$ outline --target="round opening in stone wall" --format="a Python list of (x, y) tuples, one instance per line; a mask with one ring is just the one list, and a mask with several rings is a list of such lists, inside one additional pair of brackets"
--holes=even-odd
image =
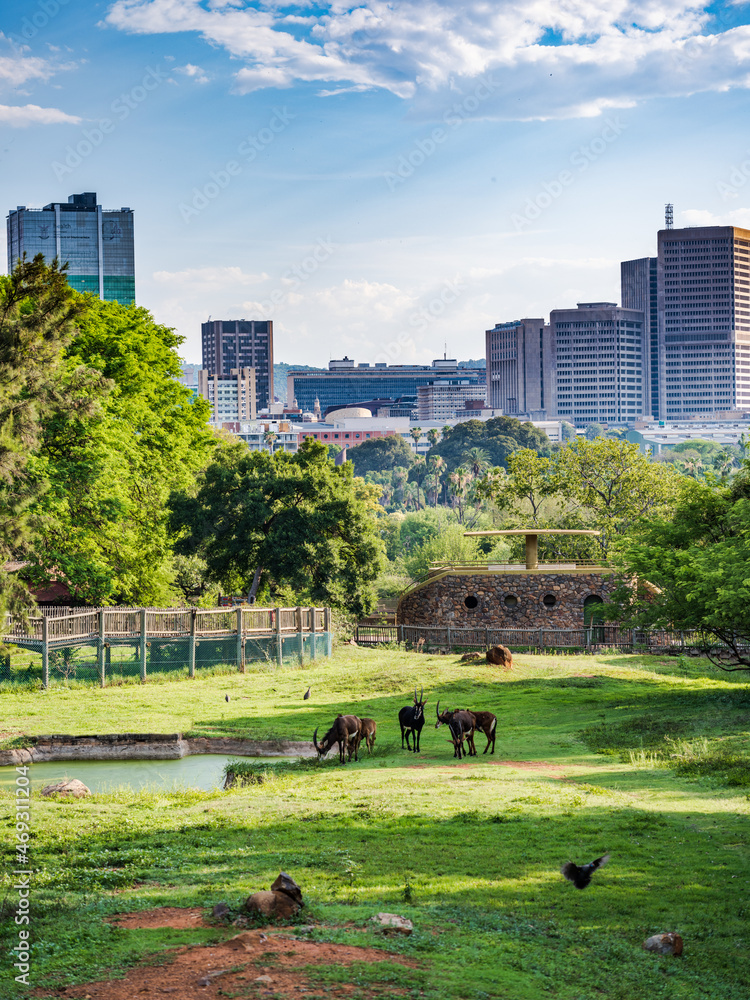
[(504, 603), (506, 607), (510, 608), (514, 608), (518, 606), (519, 601), (517, 596), (513, 594), (507, 594), (504, 599)]
[(543, 603), (545, 607), (550, 608), (554, 607), (557, 602), (556, 595), (548, 593), (544, 595), (543, 599)]
[(469, 610), (475, 610), (479, 603), (478, 598), (474, 595), (467, 595), (464, 601), (465, 607)]

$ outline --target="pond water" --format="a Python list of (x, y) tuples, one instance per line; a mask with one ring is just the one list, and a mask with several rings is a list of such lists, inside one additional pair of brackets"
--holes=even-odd
[[(67, 761), (36, 763), (31, 764), (27, 773), (33, 789), (39, 789), (64, 778), (78, 778), (93, 792), (106, 792), (121, 786), (127, 786), (135, 790), (169, 790), (181, 788), (195, 788), (208, 791), (223, 787), (223, 771), (227, 762), (239, 759), (236, 755), (205, 754), (171, 760)], [(0, 788), (7, 789), (14, 785), (17, 775), (15, 766), (0, 767)], [(297, 757), (245, 757), (241, 759), (260, 765), (294, 761)]]

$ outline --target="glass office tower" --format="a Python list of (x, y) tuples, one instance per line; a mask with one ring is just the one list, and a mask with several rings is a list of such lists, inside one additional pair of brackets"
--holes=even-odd
[(104, 210), (97, 202), (96, 192), (88, 192), (70, 196), (67, 203), (52, 203), (41, 209), (31, 209), (21, 206), (9, 212), (7, 222), (8, 269), (12, 270), (18, 260), (25, 253), (29, 260), (41, 252), (49, 262), (56, 256), (61, 263), (68, 263), (68, 282), (78, 291), (91, 293), (104, 300), (128, 304), (135, 301), (133, 212), (127, 207), (116, 210)]

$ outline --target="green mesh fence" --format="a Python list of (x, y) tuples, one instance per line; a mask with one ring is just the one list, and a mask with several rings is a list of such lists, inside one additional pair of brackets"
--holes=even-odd
[[(49, 650), (49, 686), (77, 684), (101, 684), (103, 675), (105, 685), (139, 682), (143, 677), (144, 659), (140, 639), (107, 640), (100, 651), (99, 641), (73, 642)], [(145, 679), (177, 679), (189, 677), (190, 637), (151, 639), (145, 643)], [(0, 650), (0, 686), (30, 685), (41, 686), (43, 682), (42, 654), (35, 650), (9, 645)], [(195, 676), (237, 672), (240, 668), (237, 637), (232, 635), (218, 638), (200, 638), (195, 645)], [(330, 655), (333, 638), (328, 632), (288, 634), (281, 636), (281, 662), (295, 664)], [(278, 664), (278, 642), (275, 634), (259, 636), (244, 637), (245, 669), (250, 670), (264, 667), (275, 668)]]

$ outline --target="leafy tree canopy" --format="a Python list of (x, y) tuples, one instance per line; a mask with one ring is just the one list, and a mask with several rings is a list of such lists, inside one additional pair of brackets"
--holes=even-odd
[(722, 652), (711, 659), (725, 669), (750, 669), (750, 568), (750, 461), (730, 484), (686, 480), (687, 485), (671, 516), (643, 519), (633, 524), (627, 534), (616, 546), (616, 559), (625, 579), (615, 600), (618, 615), (635, 624), (703, 631), (708, 652), (712, 643), (720, 645)]
[(355, 474), (360, 477), (369, 472), (377, 472), (390, 471), (397, 467), (409, 469), (415, 460), (415, 455), (410, 445), (399, 435), (388, 435), (390, 436), (367, 440), (347, 451), (347, 458), (353, 463)]
[(473, 420), (463, 421), (455, 425), (446, 436), (427, 453), (427, 459), (440, 455), (446, 462), (449, 473), (458, 467), (467, 465), (467, 457), (482, 452), (482, 461), (492, 466), (505, 466), (510, 455), (519, 448), (530, 448), (542, 454), (551, 454), (552, 446), (545, 432), (528, 423), (523, 423), (511, 417), (499, 417), (485, 421)]
[(239, 584), (254, 597), (264, 577), (299, 592), (306, 591), (314, 600), (342, 607), (358, 615), (368, 612), (376, 601), (373, 585), (383, 565), (383, 544), (378, 535), (375, 514), (379, 490), (354, 477), (350, 463), (337, 467), (328, 459), (326, 446), (307, 439), (296, 454), (251, 452), (242, 444), (224, 450), (200, 478), (197, 494), (175, 493), (170, 501), (172, 530), (182, 533), (176, 548), (183, 554), (200, 554), (205, 560), (212, 578), (230, 588)]

